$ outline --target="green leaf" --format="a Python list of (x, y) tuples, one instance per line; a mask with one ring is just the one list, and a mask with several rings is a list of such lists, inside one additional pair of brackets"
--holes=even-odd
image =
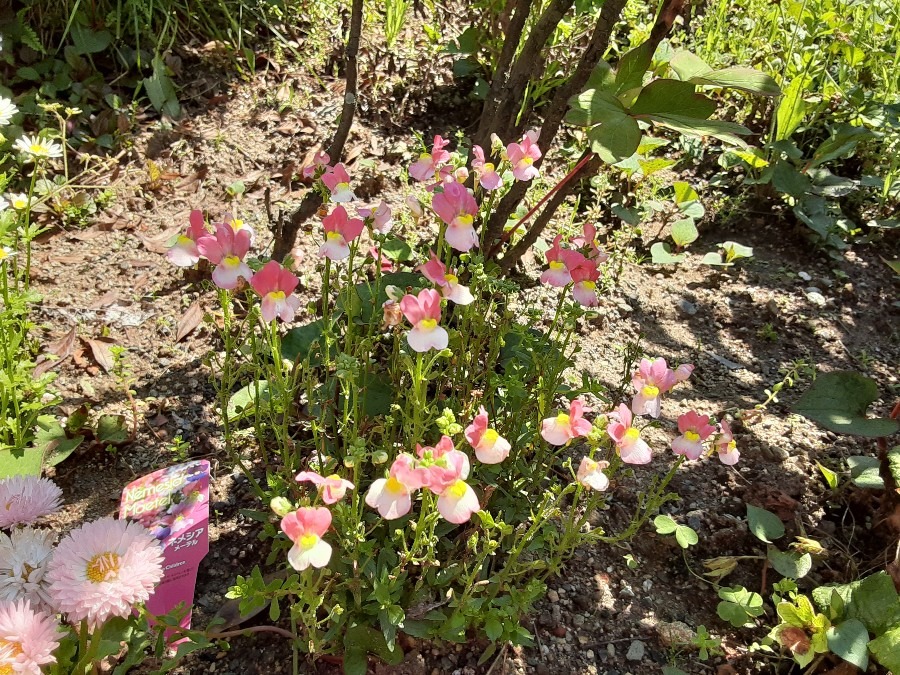
[(42, 450), (38, 448), (27, 448), (15, 455), (11, 450), (4, 450), (0, 451), (0, 479), (18, 475), (41, 476), (43, 454)]
[(650, 42), (644, 42), (622, 56), (617, 65), (615, 82), (617, 88), (616, 93), (621, 94), (641, 86), (644, 75), (651, 66), (654, 47)]
[(698, 536), (695, 530), (687, 526), (679, 525), (675, 531), (676, 540), (683, 549), (687, 549), (692, 545), (696, 545), (699, 540)]
[(588, 138), (591, 142), (591, 148), (604, 162), (612, 164), (628, 157), (635, 153), (640, 143), (642, 133), (636, 120), (625, 114), (621, 114), (617, 117), (612, 117), (599, 125), (592, 127), (588, 133)]
[(730, 263), (737, 259), (753, 257), (753, 250), (751, 247), (745, 246), (733, 241), (727, 241), (722, 243), (718, 244), (725, 253), (725, 258), (726, 262)]
[(294, 362), (304, 362), (308, 357), (312, 366), (321, 363), (321, 350), (312, 353), (314, 344), (320, 343), (324, 328), (324, 322), (320, 319), (310, 323), (292, 328), (286, 332), (281, 341), (281, 352), (282, 358)]
[(601, 59), (595, 67), (588, 80), (586, 87), (588, 89), (594, 89), (615, 93), (616, 73), (612, 68), (609, 63)]
[(885, 632), (884, 634), (868, 643), (868, 648), (875, 660), (889, 670), (895, 673), (900, 672), (900, 625)]
[(681, 80), (685, 81), (689, 80), (693, 77), (703, 75), (701, 74), (713, 71), (713, 68), (700, 58), (691, 52), (684, 50), (677, 50), (671, 59), (669, 64)]
[(830, 489), (835, 490), (837, 489), (839, 482), (839, 478), (838, 474), (816, 460), (817, 467), (825, 479)]
[(490, 614), (485, 621), (484, 630), (489, 640), (494, 641), (500, 638), (503, 633), (503, 628), (501, 623), (497, 618)]
[(348, 629), (344, 637), (344, 674), (349, 675), (366, 675), (367, 669), (367, 654), (372, 654), (378, 657), (390, 665), (397, 665), (403, 661), (403, 651), (398, 646), (390, 650), (382, 633), (370, 627), (361, 625), (355, 625)]
[(569, 101), (570, 108), (565, 117), (566, 122), (575, 126), (592, 126), (627, 114), (625, 108), (615, 96), (607, 92), (595, 89), (589, 89), (576, 96), (572, 97)]
[(747, 504), (747, 513), (748, 525), (751, 533), (763, 542), (770, 543), (784, 535), (784, 526), (780, 519), (773, 513), (764, 509)]
[(883, 261), (895, 274), (900, 275), (900, 259), (896, 260), (889, 260), (882, 258)]
[(863, 127), (855, 127), (844, 124), (833, 136), (822, 143), (815, 151), (809, 165), (812, 168), (851, 153), (859, 142), (874, 137), (873, 132)]
[(781, 89), (772, 77), (756, 69), (741, 66), (714, 70), (690, 76), (690, 82), (697, 84), (736, 89), (763, 96), (776, 96), (781, 94)]
[(685, 116), (658, 113), (646, 116), (651, 120), (662, 126), (685, 134), (702, 137), (709, 136), (716, 138), (726, 143), (745, 149), (749, 147), (746, 143), (736, 136), (752, 133), (747, 128), (735, 123), (716, 120), (702, 120)]
[(866, 417), (866, 408), (880, 396), (874, 381), (856, 372), (844, 371), (823, 374), (816, 378), (812, 386), (794, 405), (793, 411), (815, 421), (833, 432), (869, 437), (881, 437), (891, 435), (898, 430), (897, 420), (885, 419), (871, 419)]
[(411, 247), (403, 240), (393, 236), (387, 238), (384, 242), (381, 250), (384, 256), (392, 260), (399, 262), (410, 260), (412, 256), (412, 252)]
[(877, 458), (868, 456), (855, 456), (847, 458), (847, 463), (851, 473), (851, 481), (858, 487), (865, 489), (872, 489), (883, 490), (885, 487), (884, 482), (880, 474), (880, 463)]
[(799, 579), (805, 576), (811, 570), (812, 564), (812, 559), (809, 553), (800, 554), (793, 552), (783, 552), (771, 546), (768, 552), (768, 560), (776, 571), (783, 576), (793, 579)]
[(821, 586), (812, 590), (812, 595), (817, 605), (825, 609), (830, 606), (832, 594), (836, 592), (844, 602), (845, 617), (859, 619), (871, 633), (878, 636), (900, 623), (900, 599), (891, 578), (886, 572), (882, 571), (851, 584)]
[(865, 626), (858, 619), (850, 619), (838, 625), (830, 627), (826, 634), (829, 649), (843, 659), (864, 671), (867, 669), (868, 661), (867, 647), (869, 636)]
[(676, 244), (680, 247), (684, 247), (693, 242), (700, 236), (692, 218), (687, 218), (676, 221), (672, 226), (671, 231), (671, 235)]
[(684, 181), (677, 181), (673, 184), (674, 192), (674, 201), (678, 204), (686, 202), (697, 201), (699, 197), (698, 193), (694, 190), (690, 184)]
[(670, 534), (676, 531), (678, 525), (672, 517), (667, 515), (658, 515), (654, 520), (654, 525), (656, 528), (657, 533), (665, 535), (666, 534)]
[(788, 139), (802, 123), (807, 111), (807, 105), (803, 97), (806, 87), (806, 78), (798, 77), (793, 79), (785, 89), (783, 95), (776, 112), (776, 141)]
[(668, 244), (663, 242), (657, 242), (652, 245), (650, 250), (651, 256), (651, 260), (653, 264), (677, 264), (682, 262), (687, 257), (683, 254), (673, 254)]
[(172, 117), (179, 117), (180, 109), (174, 84), (169, 76), (164, 61), (158, 55), (152, 59), (153, 73), (150, 77), (144, 79), (143, 84), (152, 105), (158, 111), (163, 112)]
[(237, 391), (229, 400), (226, 410), (226, 414), (231, 422), (239, 421), (253, 414), (254, 410), (257, 405), (267, 406), (271, 398), (269, 383), (265, 380), (261, 380), (255, 383), (251, 383)]
[[(52, 415), (42, 415), (38, 417), (34, 445), (43, 455), (43, 463), (48, 466), (56, 466), (70, 456), (84, 440), (84, 436), (79, 434), (69, 438), (66, 431)], [(85, 408), (82, 416), (80, 409), (71, 414), (67, 423), (67, 428), (72, 425), (71, 432), (80, 430), (87, 421), (87, 413)]]
[(717, 605), (717, 613), (719, 617), (737, 627), (741, 627), (747, 624), (752, 617), (760, 616), (764, 611), (762, 598), (759, 594), (749, 591), (741, 586), (726, 587), (718, 589), (718, 594), (722, 601)]
[(130, 440), (130, 433), (126, 419), (124, 415), (110, 414), (104, 414), (99, 417), (96, 432), (97, 440), (105, 445), (112, 444), (121, 444)]
[(101, 31), (97, 32), (73, 22), (71, 29), (71, 33), (73, 43), (76, 50), (79, 55), (93, 54), (104, 51), (112, 42), (112, 34), (108, 31)]
[(812, 191), (812, 182), (807, 175), (800, 172), (789, 162), (781, 160), (777, 162), (772, 172), (772, 184), (774, 188), (780, 192), (798, 198)]
[(706, 119), (714, 113), (717, 107), (714, 101), (701, 94), (697, 93), (694, 85), (676, 80), (664, 79), (656, 79), (642, 89), (637, 99), (630, 109), (631, 115), (645, 115), (659, 113), (667, 113), (701, 119)]

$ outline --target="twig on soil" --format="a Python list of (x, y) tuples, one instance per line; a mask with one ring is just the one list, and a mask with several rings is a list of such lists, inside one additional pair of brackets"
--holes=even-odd
[(490, 675), (494, 670), (498, 663), (502, 660), (505, 665), (508, 643), (505, 643), (502, 647), (499, 653), (488, 670), (486, 671), (485, 675)]
[(210, 639), (224, 639), (243, 635), (250, 633), (271, 632), (288, 638), (293, 640), (295, 636), (289, 630), (274, 626), (255, 626), (245, 628), (222, 632), (221, 633), (215, 632), (206, 633), (206, 637)]

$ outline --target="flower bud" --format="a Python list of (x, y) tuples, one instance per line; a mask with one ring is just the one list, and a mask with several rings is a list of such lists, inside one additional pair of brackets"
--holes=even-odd
[(280, 517), (283, 517), (293, 510), (293, 506), (291, 502), (285, 498), (280, 496), (272, 498), (270, 505), (273, 512)]
[(424, 217), (424, 211), (421, 203), (415, 196), (411, 195), (406, 198), (406, 205), (410, 210), (414, 218), (417, 222)]
[(383, 305), (383, 328), (389, 328), (399, 325), (403, 319), (403, 315), (399, 303), (393, 300), (387, 300)]
[(469, 170), (464, 166), (455, 170), (454, 175), (455, 179), (460, 183), (465, 183), (469, 175)]
[(388, 460), (388, 455), (384, 450), (380, 450), (372, 453), (372, 462), (376, 465), (380, 465), (386, 463)]

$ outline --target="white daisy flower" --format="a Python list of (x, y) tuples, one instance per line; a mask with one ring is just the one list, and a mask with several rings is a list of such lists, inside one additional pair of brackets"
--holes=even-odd
[(18, 108), (10, 99), (0, 96), (0, 126), (4, 126), (8, 124), (13, 116), (18, 112)]
[(0, 197), (0, 213), (1, 213), (7, 209), (10, 205), (8, 201), (1, 196)]
[(30, 136), (24, 135), (16, 140), (15, 144), (15, 148), (26, 155), (26, 161), (32, 161), (35, 159), (44, 159), (62, 157), (62, 148), (60, 144), (50, 140), (36, 136)]
[(54, 531), (27, 527), (13, 529), (10, 537), (0, 531), (0, 600), (15, 601), (22, 599), (29, 600), (34, 608), (51, 606), (51, 602), (46, 590), (44, 575), (55, 543), (56, 537)]
[[(21, 211), (26, 209), (29, 205), (29, 200), (27, 195), (23, 193), (9, 193), (7, 196), (10, 204), (14, 210)], [(2, 197), (0, 197), (0, 201), (4, 201)]]
[(15, 255), (14, 251), (8, 247), (0, 246), (0, 263), (3, 263), (7, 259)]

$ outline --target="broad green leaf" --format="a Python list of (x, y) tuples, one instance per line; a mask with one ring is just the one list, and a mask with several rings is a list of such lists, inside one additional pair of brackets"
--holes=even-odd
[(809, 164), (812, 168), (848, 154), (853, 151), (858, 143), (873, 137), (873, 132), (863, 127), (855, 127), (844, 124), (833, 136), (822, 143), (816, 150)]
[(784, 535), (784, 526), (781, 520), (773, 513), (764, 509), (747, 504), (747, 513), (748, 525), (751, 533), (763, 542), (770, 543)]
[(697, 74), (689, 78), (692, 83), (740, 90), (763, 96), (778, 96), (782, 91), (772, 77), (756, 69), (745, 67), (730, 67)]
[(282, 338), (281, 345), (281, 354), (282, 358), (292, 362), (302, 362), (309, 358), (311, 364), (316, 365), (321, 362), (321, 350), (311, 353), (315, 344), (320, 341), (323, 334), (324, 322), (320, 319), (304, 325), (289, 329)]
[(143, 84), (151, 103), (156, 110), (163, 112), (172, 117), (179, 117), (180, 109), (174, 84), (169, 76), (164, 62), (160, 56), (155, 56), (152, 61), (153, 72), (151, 76), (143, 80)]
[(678, 204), (690, 201), (695, 201), (699, 199), (698, 193), (694, 190), (690, 184), (684, 181), (677, 181), (673, 184), (674, 192), (674, 201)]
[(869, 437), (889, 436), (898, 430), (897, 420), (866, 418), (866, 411), (870, 404), (880, 396), (874, 381), (856, 372), (845, 371), (824, 374), (817, 377), (812, 386), (794, 405), (793, 411), (815, 421), (833, 432)]
[(400, 262), (410, 260), (412, 256), (412, 249), (405, 241), (397, 237), (392, 237), (387, 238), (384, 242), (381, 249), (383, 255), (392, 260)]
[(110, 414), (104, 414), (99, 417), (96, 432), (97, 440), (105, 445), (110, 444), (119, 444), (127, 442), (130, 438), (130, 433), (126, 419), (124, 415)]
[(21, 453), (15, 454), (10, 450), (0, 450), (0, 479), (19, 475), (40, 476), (41, 473), (43, 454), (42, 450), (37, 448), (26, 448)]
[(663, 514), (657, 516), (654, 520), (654, 525), (658, 534), (670, 534), (676, 531), (678, 525), (674, 519), (670, 516)]
[(651, 65), (654, 47), (649, 42), (645, 42), (623, 55), (616, 67), (616, 93), (621, 94), (641, 86), (643, 82), (643, 77)]
[(112, 34), (108, 31), (102, 31), (96, 32), (84, 26), (73, 23), (71, 27), (71, 35), (73, 44), (78, 55), (82, 55), (98, 53), (106, 49), (112, 43)]
[[(644, 176), (650, 176), (657, 172), (674, 165), (677, 161), (663, 158), (655, 158), (648, 160), (638, 160), (639, 169)], [(900, 275), (900, 261), (896, 263), (897, 267), (898, 266), (896, 271)], [(637, 151), (640, 152), (640, 147)]]
[(621, 114), (617, 117), (613, 117), (597, 126), (591, 128), (588, 134), (588, 138), (591, 142), (591, 149), (605, 162), (611, 164), (631, 156), (636, 150), (639, 145), (642, 133), (636, 120), (628, 115)]
[(226, 411), (228, 417), (231, 422), (239, 421), (253, 414), (257, 405), (268, 405), (270, 398), (269, 383), (265, 380), (261, 380), (250, 384), (237, 391), (229, 400)]
[(721, 254), (717, 252), (710, 252), (705, 254), (701, 260), (701, 263), (709, 265), (720, 266), (728, 266), (731, 264), (726, 262)]
[(670, 61), (669, 64), (681, 80), (686, 81), (696, 76), (713, 71), (713, 68), (700, 58), (691, 52), (684, 50), (677, 50)]
[(503, 633), (503, 628), (501, 622), (497, 618), (490, 614), (485, 621), (484, 630), (487, 637), (493, 642), (500, 638)]
[(761, 150), (754, 148), (748, 151), (734, 150), (729, 151), (730, 153), (746, 163), (750, 167), (756, 169), (761, 169), (769, 166), (769, 162), (764, 157), (760, 156)]
[(851, 474), (851, 481), (858, 487), (865, 489), (872, 489), (883, 490), (885, 487), (884, 482), (880, 474), (880, 463), (877, 458), (869, 456), (853, 456), (847, 458), (847, 464)]
[(348, 629), (344, 637), (344, 674), (349, 675), (365, 675), (367, 671), (367, 654), (372, 654), (378, 657), (390, 665), (397, 665), (403, 661), (403, 650), (398, 646), (393, 649), (389, 648), (382, 633), (368, 626), (356, 625)]
[(868, 643), (868, 648), (874, 659), (887, 669), (895, 673), (900, 672), (900, 626), (896, 626), (885, 632), (884, 634)]
[(800, 198), (804, 195), (812, 191), (812, 182), (808, 176), (800, 172), (789, 162), (781, 160), (776, 163), (772, 173), (772, 184), (774, 188), (780, 192), (796, 198)]
[(764, 611), (762, 598), (759, 594), (752, 592), (741, 586), (729, 587), (718, 589), (718, 594), (722, 601), (717, 605), (717, 613), (719, 617), (737, 627), (741, 627), (747, 624), (752, 617), (760, 616)]
[(871, 633), (878, 636), (900, 623), (900, 599), (890, 576), (883, 571), (849, 584), (821, 586), (813, 589), (812, 595), (817, 605), (827, 609), (830, 605), (832, 595), (835, 591), (844, 602), (844, 617), (859, 619)]
[(719, 244), (719, 247), (725, 252), (725, 261), (729, 263), (742, 258), (748, 258), (753, 256), (753, 251), (752, 247), (745, 246), (733, 241), (727, 241)]
[(686, 116), (692, 118), (705, 119), (711, 116), (715, 111), (717, 106), (712, 100), (701, 94), (697, 93), (694, 85), (676, 80), (658, 79), (653, 81), (642, 89), (637, 99), (630, 109), (631, 115), (644, 115), (658, 113), (666, 113)]
[(698, 238), (699, 234), (692, 218), (687, 218), (676, 221), (672, 226), (671, 233), (672, 238), (679, 247), (683, 247), (693, 242)]
[(705, 209), (699, 201), (693, 200), (692, 201), (682, 202), (677, 205), (682, 214), (689, 218), (696, 221), (702, 219), (705, 214)]
[(807, 105), (803, 97), (806, 87), (806, 77), (795, 77), (785, 89), (776, 112), (776, 141), (788, 139), (802, 123), (807, 111)]
[(683, 254), (673, 254), (667, 243), (661, 242), (657, 242), (652, 245), (650, 250), (651, 256), (651, 260), (653, 264), (677, 264), (682, 262), (687, 257)]
[(768, 552), (768, 560), (776, 571), (783, 576), (793, 579), (799, 579), (803, 577), (811, 570), (812, 564), (812, 559), (809, 553), (800, 554), (792, 552), (783, 552), (771, 546)]
[(703, 137), (708, 136), (716, 138), (726, 143), (745, 149), (749, 147), (738, 135), (751, 134), (750, 130), (739, 124), (717, 120), (703, 120), (679, 115), (658, 113), (646, 116), (651, 120), (660, 125), (685, 134)]
[(868, 655), (867, 648), (869, 636), (865, 626), (858, 619), (850, 619), (827, 630), (827, 643), (830, 650), (846, 661), (865, 671), (868, 664)]
[(618, 118), (627, 113), (625, 108), (615, 96), (607, 92), (595, 89), (589, 89), (570, 99), (569, 104), (570, 108), (565, 117), (567, 123), (577, 126), (591, 126)]
[[(84, 435), (76, 434), (69, 438), (66, 431), (52, 415), (42, 415), (38, 417), (34, 444), (35, 448), (43, 455), (43, 463), (48, 466), (56, 466), (70, 456), (84, 440)], [(71, 421), (73, 434), (82, 428), (87, 420), (87, 413), (85, 408), (82, 417), (82, 408), (68, 417), (67, 428)]]
[(679, 525), (675, 531), (676, 540), (683, 549), (687, 549), (692, 545), (696, 545), (699, 541), (696, 531), (687, 526)]
[(612, 68), (609, 63), (601, 59), (595, 67), (588, 80), (586, 87), (588, 89), (595, 89), (615, 93), (616, 73)]

